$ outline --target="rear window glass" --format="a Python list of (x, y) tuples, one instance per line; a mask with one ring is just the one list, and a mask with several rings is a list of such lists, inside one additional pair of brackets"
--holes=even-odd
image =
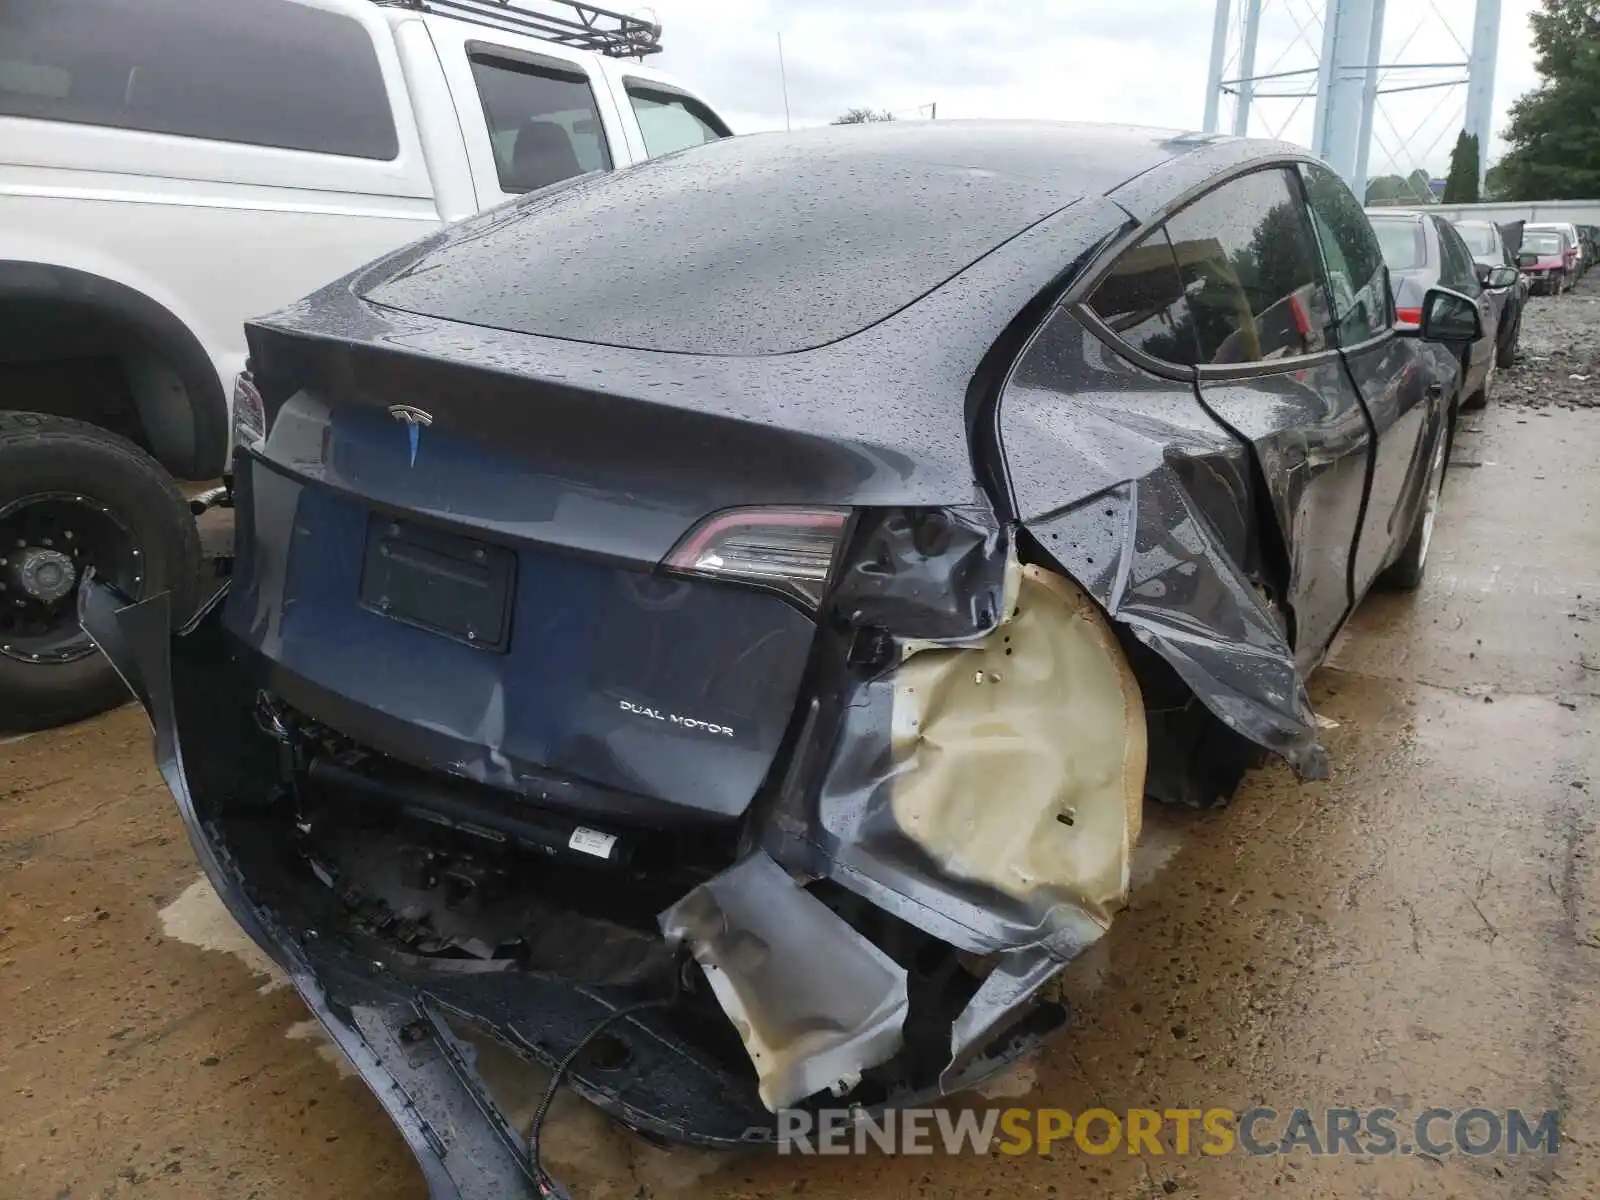
[(468, 58), (486, 118), (500, 189), (511, 194), (532, 191), (587, 172), (610, 169), (611, 160), (592, 89), (584, 75), (550, 69), (485, 50), (473, 50)]
[[(1053, 179), (975, 168), (959, 123), (945, 132), (861, 127), (782, 136), (720, 139), (690, 153), (652, 159), (626, 170), (593, 175), (444, 231), (409, 267), (364, 293), (379, 304), (475, 325), (579, 341), (662, 351), (730, 355), (786, 353), (834, 341), (894, 314), (1012, 237), (1074, 199)], [(1029, 147), (1017, 140), (1018, 170), (1027, 168)]]
[(654, 157), (730, 136), (730, 131), (706, 106), (694, 99), (674, 92), (650, 88), (628, 81), (626, 90), (641, 131), (648, 156)]
[(1563, 247), (1561, 238), (1558, 234), (1552, 233), (1537, 232), (1524, 234), (1523, 250), (1548, 255), (1553, 255), (1561, 253)]
[(1413, 220), (1374, 219), (1372, 223), (1386, 263), (1392, 271), (1413, 269), (1426, 265), (1426, 256), (1424, 240), (1420, 222)]
[(374, 46), (364, 28), (349, 17), (282, 0), (0, 0), (0, 114), (380, 160), (396, 158), (397, 134)]
[(1460, 223), (1455, 225), (1455, 229), (1471, 251), (1476, 255), (1492, 254), (1495, 250), (1493, 231), (1486, 225), (1471, 223)]
[(1481, 286), (1477, 277), (1477, 269), (1469, 250), (1449, 223), (1437, 218), (1432, 218), (1435, 222), (1435, 231), (1439, 242), (1441, 257), (1439, 280), (1444, 286), (1458, 290), (1470, 295), (1477, 295)]

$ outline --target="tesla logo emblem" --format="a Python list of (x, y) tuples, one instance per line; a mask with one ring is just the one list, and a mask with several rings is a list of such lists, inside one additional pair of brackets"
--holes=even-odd
[(428, 412), (413, 406), (399, 404), (390, 406), (388, 410), (392, 417), (407, 426), (410, 465), (414, 466), (418, 450), (421, 427), (431, 425), (433, 417)]

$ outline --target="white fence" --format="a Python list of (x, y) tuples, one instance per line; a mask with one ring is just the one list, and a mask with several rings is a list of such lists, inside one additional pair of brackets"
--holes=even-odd
[(1455, 219), (1476, 219), (1503, 223), (1521, 219), (1533, 223), (1543, 222), (1600, 225), (1600, 199), (1526, 202), (1497, 202), (1470, 204), (1443, 204), (1426, 206), (1427, 210)]

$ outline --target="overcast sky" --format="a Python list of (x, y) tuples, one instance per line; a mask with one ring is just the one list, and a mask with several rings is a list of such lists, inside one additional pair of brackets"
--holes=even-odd
[[(854, 105), (888, 109), (914, 120), (936, 101), (938, 118), (993, 117), (1118, 121), (1190, 129), (1201, 128), (1215, 0), (655, 0), (650, 6), (664, 27), (665, 52), (653, 61), (701, 90), (741, 133), (784, 128), (784, 98), (778, 67), (777, 36), (781, 30), (793, 125), (822, 124)], [(1414, 91), (1386, 97), (1371, 158), (1370, 174), (1424, 163), (1442, 175), (1464, 110), (1465, 87)], [(1474, 0), (1389, 0), (1383, 61), (1412, 63), (1461, 61), (1471, 41)], [(1307, 28), (1316, 42), (1325, 0), (1264, 0), (1258, 73), (1314, 66), (1315, 53), (1296, 37), (1296, 25)], [(1489, 157), (1498, 158), (1507, 105), (1535, 83), (1527, 17), (1537, 0), (1504, 0), (1496, 89), (1496, 134)], [(1258, 101), (1249, 132), (1305, 143), (1310, 137), (1312, 100), (1284, 99)], [(1458, 70), (1393, 74), (1393, 85), (1441, 82), (1465, 75)], [(1279, 90), (1311, 89), (1310, 76), (1278, 81)]]

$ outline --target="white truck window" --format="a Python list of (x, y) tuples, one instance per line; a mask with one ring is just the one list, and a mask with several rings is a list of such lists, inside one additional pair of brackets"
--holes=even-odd
[(730, 136), (730, 131), (706, 106), (693, 98), (658, 86), (654, 88), (629, 79), (625, 87), (642, 134), (648, 156), (654, 157)]
[(487, 49), (472, 49), (468, 55), (487, 124), (500, 186), (507, 193), (535, 190), (582, 173), (611, 169), (611, 159), (591, 86), (584, 75), (500, 56)]
[(375, 49), (362, 25), (344, 16), (284, 0), (0, 0), (0, 114), (389, 161), (398, 155), (397, 136)]

